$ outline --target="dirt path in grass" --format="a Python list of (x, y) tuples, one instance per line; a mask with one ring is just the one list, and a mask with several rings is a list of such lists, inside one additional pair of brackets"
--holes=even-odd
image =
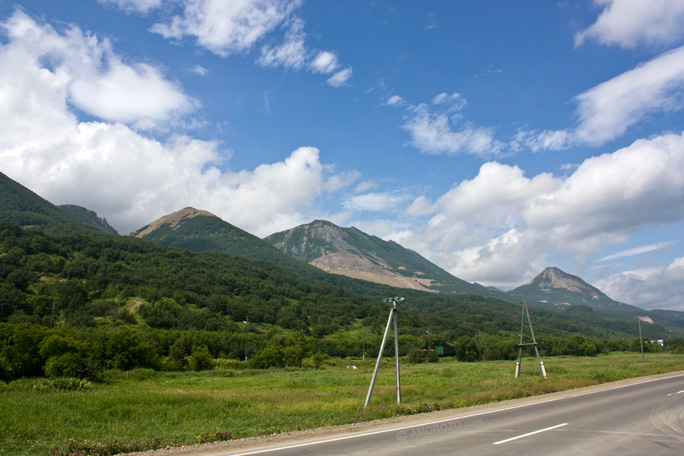
[(566, 396), (623, 385), (641, 382), (645, 380), (680, 375), (684, 372), (676, 372), (629, 379), (581, 388), (482, 405), (426, 413), (344, 425), (332, 426), (300, 431), (282, 433), (207, 444), (177, 447), (130, 454), (129, 456), (141, 455), (148, 456), (219, 456), (228, 452), (247, 451), (265, 447), (285, 445), (295, 442), (300, 443), (317, 441), (338, 436), (355, 434), (371, 431), (378, 431), (454, 417), (484, 412), (547, 399)]

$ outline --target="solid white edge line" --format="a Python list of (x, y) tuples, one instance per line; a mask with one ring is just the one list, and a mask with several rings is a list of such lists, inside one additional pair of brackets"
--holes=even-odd
[(646, 380), (628, 384), (602, 389), (555, 398), (537, 401), (525, 404), (507, 407), (460, 416), (425, 422), (420, 424), (407, 425), (394, 428), (344, 436), (298, 444), (285, 445), (283, 446), (250, 451), (242, 453), (232, 453), (229, 451), (218, 455), (233, 456), (246, 456), (309, 446), (364, 437), (369, 436), (432, 425), (450, 421), (456, 421), (469, 418), (527, 407), (562, 400), (608, 391), (639, 385), (652, 382), (680, 377), (684, 377), (684, 373), (670, 376)]
[(509, 442), (533, 435), (537, 434), (551, 430), (568, 425), (570, 423), (563, 423), (557, 425), (542, 429), (517, 436), (507, 439), (495, 442), (492, 444), (497, 445)]

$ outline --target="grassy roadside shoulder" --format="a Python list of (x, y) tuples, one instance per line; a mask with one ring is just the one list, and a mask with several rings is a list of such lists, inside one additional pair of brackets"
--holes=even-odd
[(505, 361), (467, 363), (445, 360), (431, 364), (401, 364), (402, 406), (396, 404), (393, 359), (383, 363), (370, 406), (364, 410), (363, 405), (373, 368), (373, 359), (349, 368), (346, 361), (332, 363), (323, 369), (271, 370), (215, 370), (202, 372), (162, 373), (146, 370), (108, 373), (105, 382), (96, 384), (69, 380), (51, 381), (44, 379), (20, 380), (0, 387), (0, 455), (45, 455), (55, 446), (63, 448), (70, 441), (99, 443), (114, 449), (112, 442), (164, 445), (199, 443), (213, 439), (247, 437), (364, 421), (400, 415), (480, 404), (565, 390), (625, 379), (684, 370), (684, 355), (648, 354), (644, 363), (639, 353), (613, 353), (594, 357), (561, 357), (544, 359), (549, 378), (541, 379), (535, 358), (523, 360), (521, 376), (514, 379), (515, 362)]

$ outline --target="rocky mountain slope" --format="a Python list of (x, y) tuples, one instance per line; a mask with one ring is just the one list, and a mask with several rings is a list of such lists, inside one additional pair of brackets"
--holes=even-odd
[(424, 291), (461, 294), (474, 294), (490, 296), (502, 294), (477, 285), (458, 279), (412, 250), (407, 249), (392, 241), (385, 241), (375, 236), (369, 235), (355, 228), (341, 228), (327, 221), (318, 220), (266, 237), (266, 241), (283, 252), (327, 272), (397, 287)]

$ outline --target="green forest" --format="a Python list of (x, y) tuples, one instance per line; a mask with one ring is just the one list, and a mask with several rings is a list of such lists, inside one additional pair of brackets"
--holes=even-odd
[[(401, 294), (405, 298), (399, 309), (399, 342), (401, 354), (414, 363), (429, 360), (424, 349), (447, 344), (454, 347), (454, 353), (461, 361), (515, 359), (520, 330), (520, 305), (474, 295), (448, 295), (396, 289), (334, 276), (327, 280), (308, 278), (264, 261), (254, 261), (218, 253), (195, 253), (130, 237), (85, 234), (55, 235), (3, 222), (0, 226), (0, 378), (5, 381), (26, 377), (70, 377), (97, 380), (105, 370), (145, 368), (168, 371), (203, 370), (218, 366), (255, 368), (317, 366), (328, 357), (353, 358), (376, 356), (390, 309), (382, 298)], [(589, 355), (618, 350), (639, 350), (631, 322), (579, 306), (565, 313), (536, 307), (531, 312), (541, 355)], [(683, 350), (684, 338), (668, 340), (667, 349)], [(646, 349), (659, 350), (657, 345), (648, 343)]]

